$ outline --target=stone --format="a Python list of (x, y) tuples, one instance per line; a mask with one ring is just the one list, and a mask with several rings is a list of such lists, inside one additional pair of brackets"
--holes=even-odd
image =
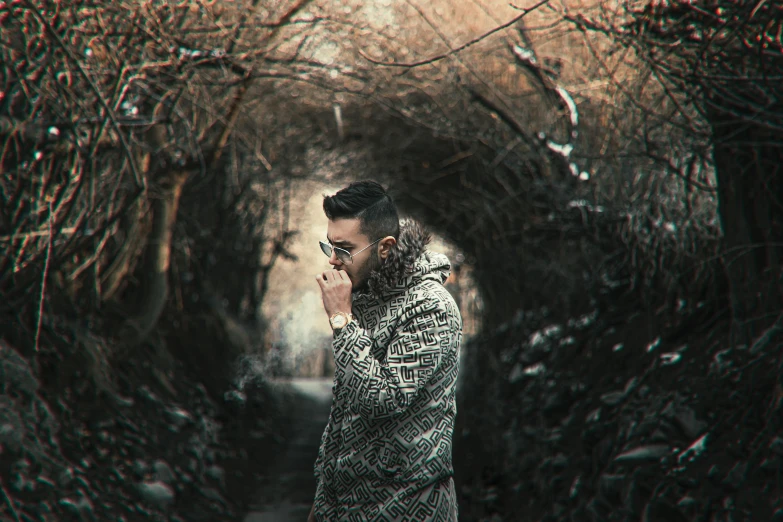
[(178, 407), (173, 407), (165, 410), (167, 418), (169, 422), (169, 429), (175, 432), (179, 431), (188, 424), (192, 422), (193, 418), (191, 414), (188, 411)]
[(61, 487), (65, 487), (69, 485), (73, 481), (74, 477), (74, 473), (73, 468), (69, 467), (63, 470), (59, 475), (58, 480), (58, 485)]
[(669, 436), (660, 429), (657, 429), (649, 436), (648, 441), (651, 442), (666, 442), (669, 440)]
[(200, 489), (201, 494), (206, 498), (217, 502), (224, 505), (227, 505), (227, 502), (217, 490), (213, 488), (205, 487)]
[(138, 459), (133, 462), (133, 471), (138, 477), (142, 477), (149, 472), (149, 466), (145, 460)]
[(205, 475), (211, 479), (216, 481), (223, 487), (225, 483), (225, 472), (223, 468), (216, 465), (212, 465), (207, 467), (205, 471)]
[(210, 448), (206, 447), (208, 448), (205, 448), (203, 454), (203, 458), (207, 464), (212, 464), (214, 463), (216, 459), (216, 455), (214, 450)]
[(699, 484), (699, 480), (695, 478), (691, 477), (678, 477), (677, 482), (681, 487), (692, 489), (697, 488)]
[(605, 500), (614, 504), (619, 505), (622, 501), (622, 496), (623, 490), (628, 481), (626, 475), (622, 474), (602, 474), (599, 479), (599, 492)]
[(685, 496), (680, 499), (677, 504), (681, 509), (685, 510), (689, 510), (697, 506), (697, 502), (694, 498), (689, 496)]
[(153, 405), (157, 405), (161, 404), (161, 401), (155, 393), (151, 391), (147, 385), (143, 385), (137, 389), (137, 395), (153, 404)]
[(766, 458), (760, 463), (760, 468), (766, 472), (771, 473), (777, 473), (780, 469), (780, 457), (776, 458)]
[(674, 419), (685, 435), (690, 439), (694, 439), (702, 434), (708, 426), (706, 422), (698, 420), (694, 411), (688, 407), (680, 407), (674, 415)]
[(695, 441), (678, 456), (678, 462), (681, 464), (693, 461), (694, 460), (705, 452), (708, 440), (709, 432), (700, 437)]
[(622, 463), (631, 462), (658, 461), (663, 457), (667, 455), (671, 452), (671, 448), (667, 445), (659, 444), (641, 446), (627, 451), (615, 457), (614, 461)]
[(32, 481), (27, 479), (25, 475), (18, 473), (14, 475), (14, 479), (10, 483), (11, 489), (17, 492), (31, 492), (35, 490), (35, 483)]
[(723, 482), (724, 485), (731, 489), (736, 490), (740, 489), (746, 478), (748, 467), (748, 463), (744, 461), (738, 461), (729, 472)]
[(640, 514), (649, 496), (643, 485), (644, 479), (643, 468), (640, 467), (635, 469), (632, 475), (628, 480), (623, 501), (623, 508), (629, 513)]
[(562, 453), (559, 453), (551, 460), (553, 468), (558, 469), (564, 469), (568, 466), (569, 462), (569, 458)]
[(95, 423), (95, 429), (102, 430), (108, 428), (112, 428), (116, 426), (117, 422), (115, 418), (111, 417), (102, 420)]
[(26, 359), (13, 349), (2, 341), (0, 341), (0, 373), (3, 377), (4, 391), (10, 387), (23, 392), (30, 396), (36, 393), (39, 387), (39, 383)]
[(566, 399), (562, 393), (555, 392), (555, 393), (548, 394), (542, 406), (542, 411), (548, 413), (556, 411), (562, 408), (567, 404)]
[(63, 498), (58, 503), (60, 506), (74, 515), (78, 516), (80, 520), (96, 520), (94, 513), (94, 508), (90, 500), (83, 496), (79, 500), (75, 501), (70, 498)]
[(673, 522), (689, 522), (689, 521), (679, 508), (662, 499), (652, 500), (646, 511), (645, 520)]
[(597, 497), (593, 497), (587, 504), (585, 508), (590, 521), (597, 522), (607, 520), (609, 508), (606, 504), (600, 501)]
[(23, 441), (25, 437), (24, 423), (21, 417), (13, 408), (13, 401), (9, 398), (5, 396), (0, 396), (0, 444), (7, 447), (12, 451), (16, 452), (20, 450)]
[(170, 485), (174, 483), (176, 479), (175, 475), (170, 466), (163, 460), (159, 459), (153, 463), (153, 469), (155, 473), (156, 479), (162, 482)]
[(569, 498), (574, 499), (578, 496), (581, 490), (581, 475), (577, 475), (574, 479), (571, 486), (569, 490)]
[(114, 400), (117, 405), (126, 408), (131, 408), (135, 403), (134, 398), (126, 397), (116, 394), (112, 396)]
[(72, 513), (78, 515), (79, 511), (78, 507), (75, 501), (69, 498), (63, 498), (58, 501), (59, 505)]
[(160, 481), (146, 481), (137, 485), (137, 488), (143, 500), (151, 504), (162, 505), (170, 505), (174, 500), (175, 494), (172, 488), (166, 484)]
[(36, 479), (36, 481), (40, 484), (49, 488), (54, 489), (55, 485), (54, 481), (43, 475), (39, 475)]
[(601, 395), (601, 401), (605, 404), (609, 406), (615, 406), (620, 404), (624, 400), (626, 396), (625, 392), (621, 391), (614, 391)]

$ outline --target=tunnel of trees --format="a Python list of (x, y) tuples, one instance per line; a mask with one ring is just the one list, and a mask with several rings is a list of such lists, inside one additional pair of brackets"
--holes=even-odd
[[(780, 427), (783, 215), (783, 108), (781, 100), (783, 9), (775, 2), (620, 2), (616, 11), (594, 2), (570, 11), (548, 2), (516, 8), (514, 17), (458, 44), (439, 30), (425, 11), (406, 4), (422, 25), (392, 35), (339, 13), (330, 2), (295, 0), (270, 6), (256, 0), (241, 5), (192, 2), (56, 2), (0, 1), (0, 332), (3, 381), (21, 386), (23, 366), (51, 404), (77, 390), (81, 401), (119, 401), (140, 384), (177, 394), (181, 375), (203, 385), (204, 395), (220, 403), (238, 357), (258, 351), (263, 324), (259, 314), (273, 266), (294, 257), (287, 249), (297, 230), (291, 214), (291, 190), (301, 180), (379, 179), (389, 186), (403, 209), (464, 251), (483, 299), (482, 332), (468, 347), (455, 456), (466, 520), (521, 511), (537, 519), (633, 520), (694, 520), (705, 513), (753, 512), (753, 520), (769, 520), (783, 505), (752, 501), (755, 493), (773, 499), (763, 475), (780, 469), (780, 448), (769, 440)], [(701, 467), (679, 483), (672, 463), (633, 468), (635, 461), (653, 460), (665, 437), (645, 434), (637, 446), (649, 453), (630, 457), (634, 414), (653, 418), (666, 408), (658, 432), (682, 416), (680, 450), (705, 437), (738, 455)], [(552, 53), (538, 52), (549, 35), (542, 21), (550, 23), (586, 64), (580, 80), (603, 85), (600, 95), (578, 93)], [(693, 361), (661, 378), (662, 346)], [(3, 440), (2, 463), (29, 449), (23, 439)], [(321, 55), (338, 39), (351, 59), (340, 64)], [(3, 404), (21, 408), (25, 397), (4, 394)], [(410, 58), (410, 40), (423, 41), (417, 56)], [(699, 481), (716, 468), (715, 487)], [(721, 395), (717, 383), (729, 382), (734, 393)], [(743, 489), (733, 481), (733, 473), (753, 485)]]

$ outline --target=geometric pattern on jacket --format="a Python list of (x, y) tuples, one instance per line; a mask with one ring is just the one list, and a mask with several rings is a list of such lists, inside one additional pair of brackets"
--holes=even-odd
[[(330, 417), (323, 434), (314, 469), (317, 485), (314, 510), (318, 522), (355, 521), (417, 521), (456, 522), (457, 502), (453, 479), (452, 440), (456, 410), (455, 398), (463, 322), (455, 302), (443, 285), (449, 274), (450, 264), (445, 255), (420, 252), (412, 270), (381, 297), (358, 294), (354, 296), (352, 312), (355, 318), (333, 340), (335, 371)], [(398, 244), (402, 248), (409, 247), (418, 228), (402, 228)]]

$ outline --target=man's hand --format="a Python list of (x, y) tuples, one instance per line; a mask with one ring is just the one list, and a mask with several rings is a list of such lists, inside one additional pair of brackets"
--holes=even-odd
[(308, 516), (307, 522), (316, 522), (316, 519), (314, 513), (314, 503), (313, 505), (310, 512)]
[(342, 312), (350, 314), (352, 310), (352, 302), (351, 298), (352, 288), (352, 283), (349, 277), (345, 272), (332, 269), (325, 271), (321, 274), (317, 275), (316, 279), (321, 289), (324, 308), (328, 317), (338, 312)]

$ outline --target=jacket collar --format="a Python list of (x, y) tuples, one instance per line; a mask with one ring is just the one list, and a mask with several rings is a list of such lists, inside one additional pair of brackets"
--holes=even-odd
[(379, 268), (371, 273), (366, 288), (354, 295), (354, 301), (363, 302), (367, 300), (382, 300), (405, 290), (422, 272), (427, 271), (425, 266), (431, 259), (432, 255), (426, 251), (426, 246), (431, 242), (431, 236), (418, 222), (411, 220), (402, 220), (400, 224), (400, 232), (397, 242)]

